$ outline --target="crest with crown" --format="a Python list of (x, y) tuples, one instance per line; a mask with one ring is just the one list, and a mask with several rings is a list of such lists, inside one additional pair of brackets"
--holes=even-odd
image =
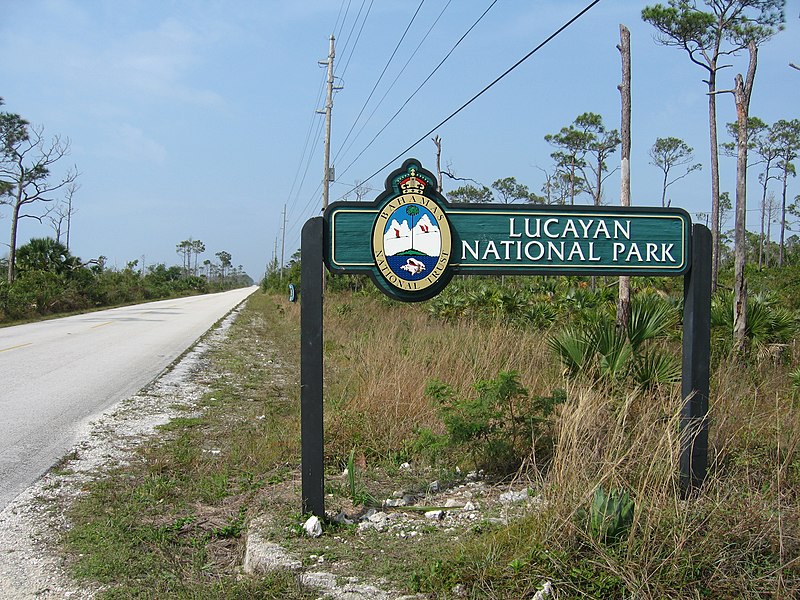
[(421, 175), (417, 175), (415, 167), (408, 170), (408, 176), (403, 179), (399, 182), (399, 187), (402, 194), (416, 194), (423, 195), (426, 186), (426, 182)]

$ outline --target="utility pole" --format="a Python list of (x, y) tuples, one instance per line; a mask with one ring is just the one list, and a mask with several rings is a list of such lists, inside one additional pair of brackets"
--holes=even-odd
[[(317, 111), (325, 114), (324, 166), (323, 181), (323, 196), (322, 211), (326, 210), (329, 202), (329, 191), (330, 183), (332, 179), (332, 170), (330, 166), (330, 153), (331, 119), (333, 102), (334, 80), (334, 76), (335, 38), (331, 33), (328, 59), (325, 61), (319, 61), (319, 65), (327, 65), (327, 90), (326, 103), (324, 111)], [(326, 287), (325, 277), (325, 269), (323, 265), (322, 276), (322, 290), (324, 291)]]
[(282, 236), (281, 245), (281, 252), (280, 275), (280, 280), (283, 280), (284, 263), (285, 251), (285, 239), (286, 217), (286, 204), (284, 205), (283, 216)]
[(323, 203), (322, 207), (323, 211), (327, 208), (329, 200), (329, 187), (331, 179), (330, 157), (331, 114), (333, 105), (334, 61), (335, 51), (334, 46), (335, 38), (331, 34), (328, 59), (325, 61), (319, 61), (319, 65), (327, 65), (327, 92), (326, 103), (324, 111), (317, 111), (325, 114), (324, 166), (323, 189)]

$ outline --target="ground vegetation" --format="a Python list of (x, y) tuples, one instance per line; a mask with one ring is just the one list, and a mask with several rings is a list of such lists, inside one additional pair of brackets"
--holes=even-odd
[[(392, 589), (433, 598), (528, 598), (550, 581), (557, 598), (793, 597), (800, 592), (800, 433), (797, 256), (790, 251), (783, 269), (751, 267), (747, 354), (733, 359), (731, 265), (724, 264), (713, 309), (710, 470), (700, 494), (682, 497), (677, 476), (682, 280), (633, 277), (631, 324), (622, 332), (615, 327), (616, 281), (592, 289), (584, 278), (456, 278), (438, 298), (409, 306), (387, 300), (363, 277), (330, 277), (325, 299), (325, 412), (326, 502), (331, 518), (321, 538), (308, 538), (300, 528), (298, 377), (299, 306), (285, 294), (298, 263), (268, 278), (234, 325), (231, 340), (215, 357), (220, 367), (200, 410), (165, 427), (159, 441), (142, 450), (141, 461), (94, 485), (77, 505), (70, 543), (78, 575), (106, 583), (111, 597), (137, 597), (144, 585), (182, 591), (174, 597), (213, 598), (219, 582), (238, 575), (236, 560), (221, 564), (214, 553), (223, 544), (229, 557), (243, 552), (248, 526), (258, 521), (260, 534), (290, 550), (309, 569), (323, 561), (339, 576), (359, 575)], [(423, 527), (413, 538), (391, 528), (382, 533), (332, 518), (355, 519), (371, 508), (382, 512), (399, 491), (425, 498), (433, 482), (443, 489), (463, 483), (471, 471), (493, 486), (523, 486), (536, 501), (511, 518), (486, 513), (462, 528)], [(256, 597), (303, 597), (295, 579), (249, 576), (237, 582)], [(125, 545), (129, 564), (148, 564), (147, 575), (114, 571), (103, 557), (116, 555), (114, 546), (94, 553), (90, 544), (76, 544), (89, 528), (97, 538)], [(202, 517), (217, 510), (228, 516), (209, 531)], [(131, 521), (146, 506), (148, 519)], [(758, 254), (757, 235), (750, 252)]]

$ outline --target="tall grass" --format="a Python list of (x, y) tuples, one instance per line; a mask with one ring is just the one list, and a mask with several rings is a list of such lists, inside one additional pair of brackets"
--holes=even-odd
[[(453, 552), (445, 572), (428, 582), (431, 590), (456, 581), (472, 590), (475, 597), (528, 597), (545, 579), (553, 582), (561, 598), (794, 598), (800, 591), (800, 514), (797, 495), (800, 483), (796, 450), (800, 435), (797, 410), (787, 412), (779, 403), (755, 422), (743, 423), (739, 435), (754, 438), (753, 426), (771, 429), (769, 436), (763, 431), (745, 452), (723, 432), (713, 428), (714, 465), (701, 493), (686, 500), (681, 497), (676, 476), (680, 398), (674, 394), (645, 394), (615, 398), (601, 390), (572, 387), (568, 392), (571, 399), (560, 413), (554, 459), (541, 485), (542, 505), (525, 518), (495, 533), (471, 539)], [(628, 491), (636, 506), (628, 535), (616, 543), (605, 543), (594, 536), (584, 513), (598, 487)]]
[(467, 394), (475, 381), (493, 378), (500, 371), (517, 371), (526, 388), (533, 394), (547, 394), (560, 380), (557, 364), (547, 358), (548, 350), (542, 335), (533, 331), (526, 333), (497, 324), (487, 327), (478, 327), (468, 323), (447, 324), (431, 319), (422, 307), (406, 307), (388, 304), (378, 299), (359, 296), (341, 296), (327, 301), (325, 320), (327, 406), (326, 419), (326, 451), (341, 462), (354, 445), (370, 458), (381, 459), (407, 454), (420, 429), (444, 430), (435, 408), (425, 395), (426, 384), (433, 379), (444, 380), (462, 394)]
[[(560, 597), (617, 598), (790, 598), (800, 594), (800, 406), (791, 400), (790, 365), (798, 363), (795, 342), (786, 342), (781, 357), (754, 353), (750, 363), (732, 362), (720, 355), (713, 377), (710, 404), (710, 470), (701, 493), (685, 500), (680, 493), (677, 476), (681, 398), (677, 385), (642, 388), (583, 378), (565, 379), (541, 329), (481, 323), (465, 315), (446, 324), (429, 317), (425, 306), (399, 306), (371, 297), (343, 295), (326, 300), (327, 449), (331, 460), (342, 461), (355, 446), (373, 461), (414, 457), (412, 442), (421, 428), (442, 432), (440, 416), (423, 392), (427, 381), (439, 378), (465, 395), (476, 381), (493, 378), (499, 371), (514, 370), (532, 394), (546, 394), (556, 388), (567, 388), (567, 402), (556, 411), (553, 456), (549, 469), (530, 474), (544, 502), (524, 519), (492, 533), (476, 535), (454, 548), (441, 569), (421, 576), (420, 590), (443, 595), (457, 582), (467, 587), (473, 597), (505, 598), (530, 596), (545, 579), (555, 582)], [(627, 492), (635, 504), (632, 523), (623, 538), (611, 544), (593, 536), (585, 516), (597, 488)]]

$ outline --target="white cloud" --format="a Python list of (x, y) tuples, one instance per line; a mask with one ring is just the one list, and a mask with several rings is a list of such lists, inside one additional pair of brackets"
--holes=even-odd
[(81, 97), (90, 105), (105, 102), (128, 104), (132, 101), (175, 101), (193, 105), (214, 106), (222, 103), (222, 96), (194, 78), (202, 69), (216, 36), (207, 31), (200, 32), (171, 17), (149, 22), (135, 19), (110, 18), (108, 14), (90, 15), (81, 11), (79, 6), (62, 0), (50, 0), (38, 9), (50, 13), (46, 26), (39, 30), (35, 28), (36, 19), (15, 24), (0, 35), (0, 70), (23, 75), (34, 70), (55, 89)]
[(202, 65), (202, 57), (204, 38), (172, 18), (160, 23), (156, 29), (138, 31), (114, 43), (108, 55), (102, 59), (101, 70), (113, 74), (117, 85), (148, 96), (206, 105), (220, 103), (222, 98), (213, 91), (195, 86), (188, 81), (194, 68)]
[(161, 165), (167, 160), (167, 151), (165, 147), (155, 140), (149, 137), (140, 129), (128, 124), (120, 124), (113, 133), (113, 139), (109, 140), (105, 150), (105, 154), (124, 160), (149, 162)]

